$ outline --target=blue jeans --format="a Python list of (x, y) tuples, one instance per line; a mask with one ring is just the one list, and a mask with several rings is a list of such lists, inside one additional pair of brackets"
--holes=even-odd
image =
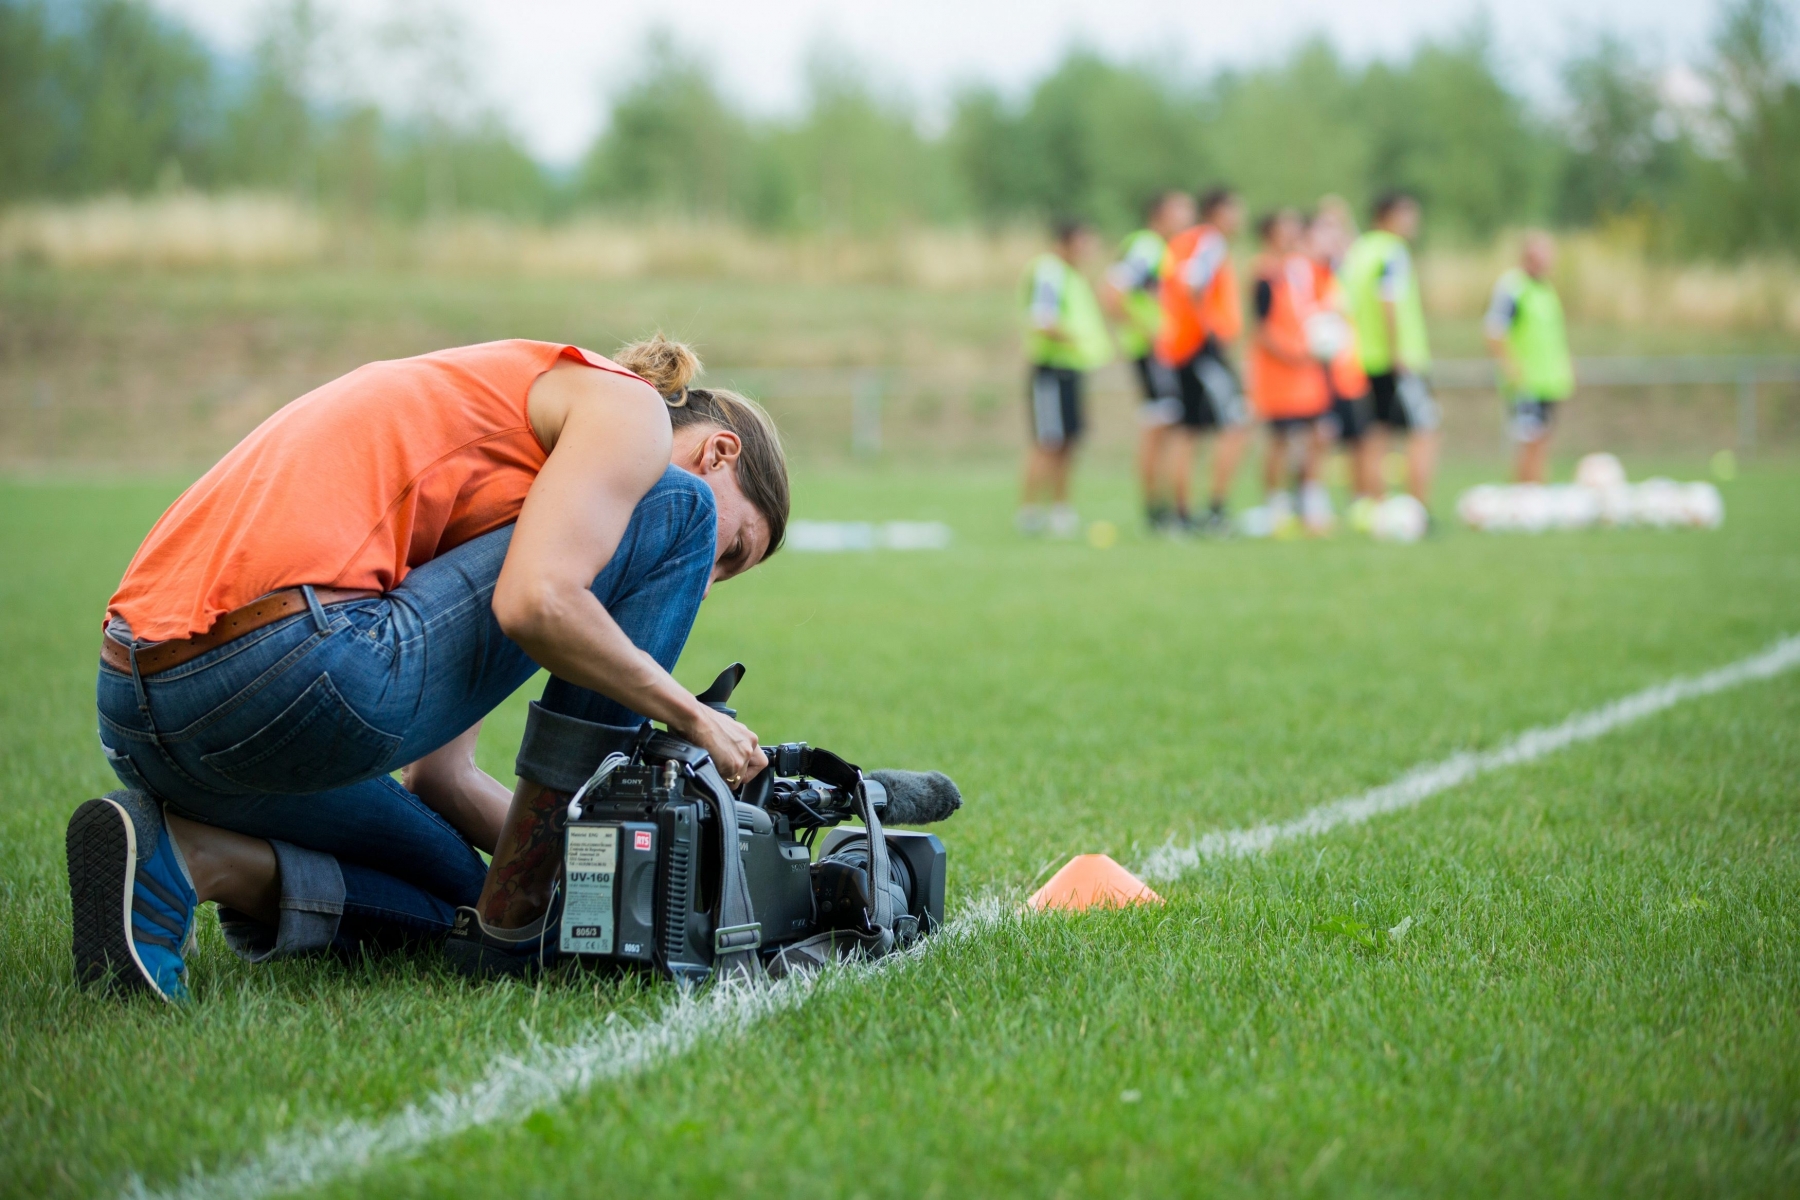
[[(227, 910), (220, 915), (233, 948), (251, 959), (393, 943), (446, 932), (458, 906), (476, 902), (487, 868), (466, 839), (390, 776), (468, 730), (531, 677), (538, 667), (500, 628), (491, 610), (491, 596), (513, 534), (510, 525), (463, 544), (410, 572), (399, 586), (381, 597), (321, 607), (309, 591), (310, 608), (145, 679), (101, 665), (97, 689), (100, 736), (111, 765), (126, 787), (148, 791), (184, 817), (272, 841), (281, 873), (281, 923), (272, 931)], [(715, 560), (716, 512), (711, 489), (697, 478), (672, 466), (637, 506), (616, 553), (592, 585), (593, 593), (632, 641), (668, 669), (675, 665), (696, 616)], [(609, 725), (639, 725), (643, 718), (601, 695), (552, 678), (540, 703), (554, 713)]]

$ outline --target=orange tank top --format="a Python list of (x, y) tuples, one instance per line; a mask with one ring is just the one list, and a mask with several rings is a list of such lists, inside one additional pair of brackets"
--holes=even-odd
[(1272, 260), (1265, 260), (1258, 273), (1258, 284), (1268, 284), (1269, 311), (1260, 318), (1260, 335), (1252, 344), (1249, 359), (1249, 392), (1257, 414), (1266, 419), (1317, 417), (1330, 406), (1324, 366), (1310, 357), (1304, 323), (1318, 308), (1314, 295), (1315, 277), (1310, 261), (1298, 256)]
[[(1236, 278), (1226, 239), (1213, 225), (1201, 224), (1180, 233), (1170, 240), (1161, 285), (1163, 320), (1156, 344), (1157, 356), (1170, 365), (1179, 366), (1192, 359), (1210, 336), (1226, 343), (1236, 339), (1242, 330)], [(1201, 293), (1197, 302), (1194, 295), (1196, 289)]]
[(473, 538), (514, 521), (546, 456), (527, 420), (527, 395), (534, 380), (564, 357), (632, 378), (637, 376), (607, 359), (574, 346), (511, 339), (366, 365), (305, 395), (270, 416), (176, 500), (151, 529), (107, 607), (141, 639), (161, 641), (207, 632), (219, 616), (273, 591), (303, 584), (386, 591), (399, 584), (410, 570)]

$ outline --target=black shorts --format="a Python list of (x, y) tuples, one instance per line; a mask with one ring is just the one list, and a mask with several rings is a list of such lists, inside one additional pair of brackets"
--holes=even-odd
[(1083, 373), (1073, 369), (1039, 365), (1033, 367), (1027, 395), (1033, 443), (1045, 449), (1060, 449), (1079, 440), (1083, 429)]
[(1437, 407), (1424, 377), (1408, 373), (1389, 372), (1369, 375), (1374, 422), (1395, 430), (1428, 431), (1435, 430), (1439, 423)]
[(1134, 365), (1143, 396), (1141, 419), (1145, 426), (1158, 427), (1179, 423), (1182, 416), (1179, 383), (1173, 370), (1151, 353), (1135, 360)]
[(1354, 398), (1342, 398), (1334, 395), (1328, 418), (1331, 424), (1331, 433), (1335, 440), (1344, 444), (1354, 444), (1360, 441), (1371, 423), (1372, 417), (1370, 398), (1366, 395)]
[(1525, 396), (1513, 398), (1510, 403), (1509, 431), (1514, 441), (1520, 443), (1533, 443), (1547, 436), (1561, 402)]
[(1191, 430), (1226, 429), (1245, 425), (1248, 421), (1248, 411), (1243, 391), (1234, 372), (1215, 343), (1210, 341), (1191, 360), (1173, 369), (1179, 385), (1181, 409), (1180, 425)]
[(1295, 433), (1303, 433), (1309, 431), (1318, 423), (1329, 419), (1329, 414), (1322, 414), (1312, 416), (1298, 417), (1278, 417), (1268, 419), (1266, 423), (1271, 431), (1284, 434)]

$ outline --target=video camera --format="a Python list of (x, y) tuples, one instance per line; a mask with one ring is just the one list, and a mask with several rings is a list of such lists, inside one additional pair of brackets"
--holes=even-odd
[[(944, 819), (961, 805), (956, 786), (942, 774), (893, 771), (865, 773), (829, 751), (794, 742), (764, 749), (770, 764), (734, 794), (704, 750), (665, 731), (646, 732), (629, 753), (611, 753), (569, 803), (563, 855), (560, 951), (585, 961), (651, 970), (679, 980), (701, 982), (716, 972), (730, 976), (779, 975), (847, 956), (879, 956), (905, 947), (943, 923), (947, 852), (934, 834), (883, 829), (883, 817), (914, 824)], [(734, 717), (726, 703), (745, 670), (734, 663), (698, 699)], [(821, 829), (827, 831), (814, 862), (812, 849)], [(839, 828), (854, 816), (862, 827)]]

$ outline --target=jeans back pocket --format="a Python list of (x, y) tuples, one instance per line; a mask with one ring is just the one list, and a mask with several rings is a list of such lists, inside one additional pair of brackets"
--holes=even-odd
[(403, 740), (370, 725), (343, 699), (328, 674), (322, 674), (279, 715), (252, 736), (225, 749), (202, 756), (201, 761), (213, 771), (249, 791), (279, 794), (306, 794), (348, 785), (383, 771)]

